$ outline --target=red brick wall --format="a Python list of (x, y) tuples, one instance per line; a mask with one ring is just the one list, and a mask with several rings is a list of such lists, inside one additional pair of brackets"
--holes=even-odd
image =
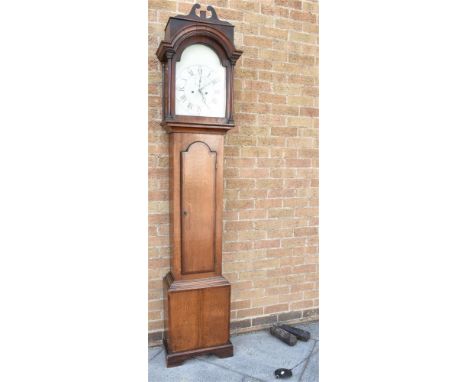
[[(318, 319), (318, 3), (314, 1), (284, 0), (214, 0), (198, 2), (204, 5), (214, 5), (219, 18), (235, 24), (235, 46), (244, 52), (235, 69), (235, 121), (237, 126), (227, 134), (225, 148), (225, 172), (223, 258), (223, 273), (232, 284), (232, 329), (237, 332), (259, 328), (273, 321)], [(161, 118), (161, 68), (154, 54), (164, 35), (164, 28), (169, 17), (178, 14), (187, 14), (194, 2), (161, 0), (149, 0), (149, 333), (152, 342), (160, 340), (163, 327), (162, 278), (169, 270), (170, 244), (169, 238), (168, 169), (168, 137), (159, 125)]]

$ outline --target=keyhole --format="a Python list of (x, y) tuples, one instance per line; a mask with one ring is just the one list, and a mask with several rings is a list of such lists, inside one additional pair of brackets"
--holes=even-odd
[(188, 212), (187, 211), (183, 211), (183, 215), (186, 216), (188, 215)]

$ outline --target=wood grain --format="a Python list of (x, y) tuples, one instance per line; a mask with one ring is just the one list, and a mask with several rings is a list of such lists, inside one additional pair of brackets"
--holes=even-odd
[(171, 351), (175, 352), (188, 350), (197, 348), (200, 344), (199, 336), (200, 316), (200, 306), (199, 302), (200, 298), (200, 290), (189, 290), (182, 292), (169, 293), (169, 305), (171, 321), (170, 324), (170, 331), (171, 335), (169, 344)]
[(202, 296), (201, 327), (201, 345), (204, 347), (209, 347), (224, 344), (228, 342), (229, 338), (230, 292), (230, 286), (225, 287), (209, 288), (202, 290)]
[[(171, 133), (170, 138), (170, 148), (171, 226), (171, 236), (173, 251), (171, 262), (171, 270), (175, 280), (212, 277), (221, 274), (222, 256), (223, 169), (224, 141), (224, 135), (214, 134), (184, 133)], [(209, 249), (207, 243), (212, 243)], [(210, 193), (214, 187), (214, 193)], [(209, 260), (210, 256), (214, 261)]]
[(181, 152), (181, 204), (182, 208), (181, 219), (181, 234), (182, 250), (181, 254), (182, 268), (182, 274), (214, 272), (215, 263), (216, 205), (216, 152), (212, 152), (207, 144), (201, 141), (195, 141), (186, 150)]
[[(213, 287), (214, 279), (204, 279), (195, 284), (190, 280), (185, 280), (174, 282), (170, 277), (166, 276), (165, 281), (168, 298), (167, 307), (169, 319), (167, 322), (166, 337), (170, 351), (176, 353), (196, 349), (200, 349), (224, 345), (229, 342), (230, 306), (230, 286), (223, 277), (224, 283)], [(191, 287), (180, 287), (180, 284), (186, 284)], [(179, 284), (179, 288), (175, 289), (176, 284)], [(219, 278), (218, 283), (222, 280)]]

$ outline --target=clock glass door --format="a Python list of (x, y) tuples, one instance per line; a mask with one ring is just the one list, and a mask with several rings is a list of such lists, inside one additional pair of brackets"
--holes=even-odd
[(226, 113), (226, 68), (222, 65), (218, 56), (210, 47), (202, 44), (194, 44), (187, 47), (183, 52), (180, 59), (176, 64), (176, 85), (175, 94), (176, 98), (175, 109), (176, 115), (215, 117), (224, 118)]

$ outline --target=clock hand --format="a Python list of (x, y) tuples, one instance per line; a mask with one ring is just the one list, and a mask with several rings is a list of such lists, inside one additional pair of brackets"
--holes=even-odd
[(211, 85), (211, 84), (216, 82), (216, 78), (215, 80), (212, 80), (205, 84), (199, 89), (201, 90), (210, 85)]
[(199, 91), (200, 95), (201, 93), (202, 99), (203, 101), (206, 106), (208, 107), (207, 102), (206, 104), (206, 99), (202, 91), (201, 90), (200, 88)]

